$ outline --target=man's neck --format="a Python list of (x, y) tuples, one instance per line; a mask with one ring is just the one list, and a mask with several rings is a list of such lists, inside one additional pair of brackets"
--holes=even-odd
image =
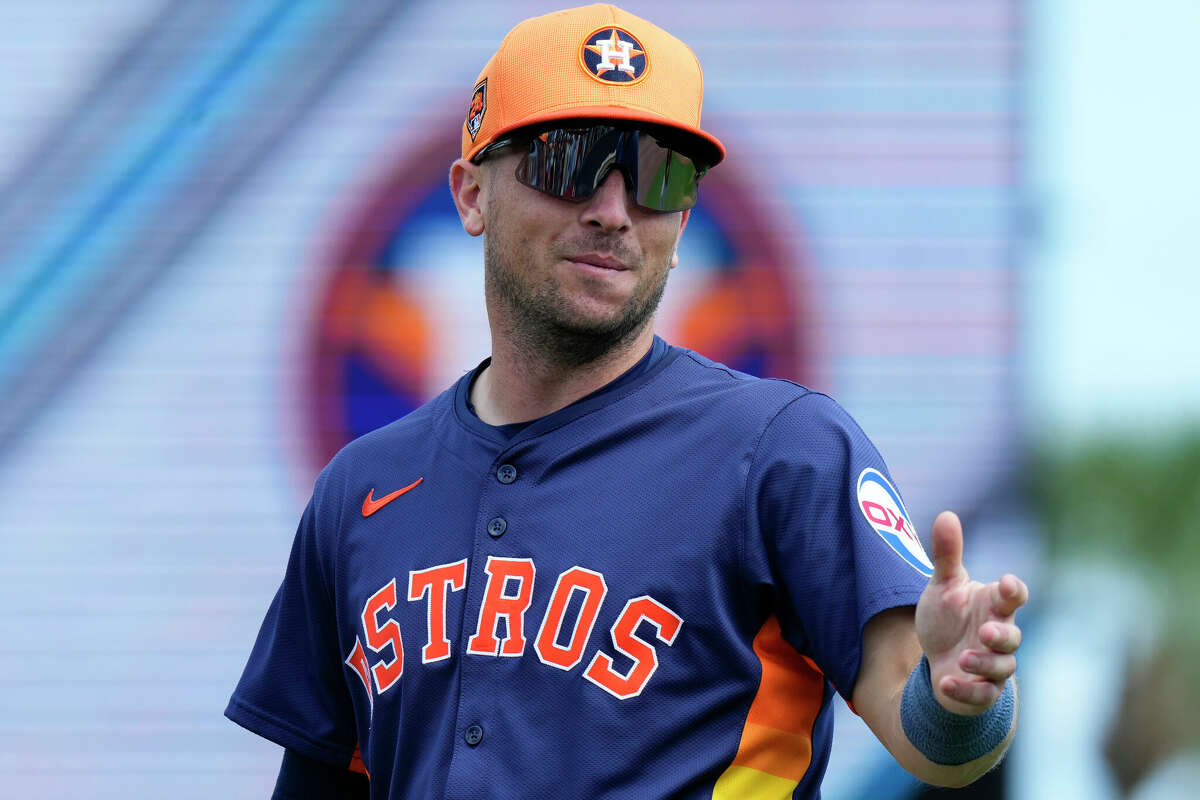
[(636, 364), (651, 348), (654, 335), (652, 325), (647, 325), (637, 337), (584, 365), (563, 365), (543, 356), (522, 351), (502, 337), (493, 337), (493, 351), (490, 364), (476, 379), (471, 391), (471, 401), (479, 418), (488, 424), (499, 425), (530, 421), (557, 411), (586, 396), (616, 379)]

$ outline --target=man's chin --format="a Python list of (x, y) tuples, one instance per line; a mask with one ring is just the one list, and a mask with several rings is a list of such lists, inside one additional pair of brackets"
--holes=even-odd
[(643, 315), (631, 316), (614, 312), (604, 315), (594, 313), (589, 315), (580, 314), (554, 321), (547, 332), (551, 334), (543, 341), (547, 350), (553, 351), (555, 358), (563, 363), (586, 364), (621, 349), (636, 339), (651, 320)]
[(570, 311), (557, 315), (555, 322), (557, 327), (565, 333), (577, 336), (592, 336), (597, 338), (619, 340), (643, 327), (648, 319), (648, 315), (639, 313), (627, 306), (618, 306), (590, 304), (577, 306)]

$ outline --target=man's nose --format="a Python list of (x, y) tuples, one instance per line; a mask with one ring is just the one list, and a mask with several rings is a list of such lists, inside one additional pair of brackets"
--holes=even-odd
[(630, 208), (633, 202), (622, 171), (614, 168), (608, 174), (598, 189), (583, 205), (581, 219), (585, 225), (597, 227), (607, 232), (613, 232), (626, 229), (631, 225)]

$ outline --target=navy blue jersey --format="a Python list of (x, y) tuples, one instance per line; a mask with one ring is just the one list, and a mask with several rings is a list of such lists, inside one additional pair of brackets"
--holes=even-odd
[(468, 403), (471, 374), (411, 415), (348, 444), (322, 472), (298, 529), (287, 570), (226, 713), (232, 720), (289, 749), (336, 764), (349, 764), (358, 748), (377, 798), (816, 798), (831, 744), (833, 690), (850, 697), (860, 667), (863, 625), (884, 608), (915, 604), (931, 570), (880, 455), (850, 417), (828, 397), (787, 381), (757, 379), (657, 340), (651, 354), (626, 375), (586, 399), (524, 426), (492, 427), (477, 419)]

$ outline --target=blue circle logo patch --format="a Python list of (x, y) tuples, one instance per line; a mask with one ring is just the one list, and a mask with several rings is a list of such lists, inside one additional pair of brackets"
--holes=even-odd
[(632, 84), (640, 81), (647, 75), (649, 63), (646, 51), (639, 41), (629, 32), (617, 27), (607, 27), (598, 30), (586, 37), (580, 49), (580, 63), (589, 76), (605, 84)]

